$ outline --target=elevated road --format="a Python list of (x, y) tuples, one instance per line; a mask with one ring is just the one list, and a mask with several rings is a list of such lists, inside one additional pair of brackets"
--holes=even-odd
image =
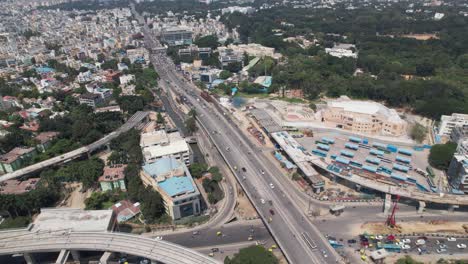
[(20, 177), (43, 169), (54, 165), (70, 161), (88, 153), (92, 152), (100, 148), (119, 136), (120, 135), (141, 124), (142, 121), (148, 116), (148, 112), (138, 111), (131, 117), (119, 128), (115, 131), (92, 143), (88, 145), (66, 153), (56, 157), (51, 158), (47, 160), (40, 162), (34, 164), (4, 175), (0, 176), (0, 182)]
[(4, 235), (0, 238), (0, 255), (6, 255), (22, 253), (55, 252), (59, 252), (64, 249), (74, 251), (95, 251), (125, 253), (130, 255), (142, 257), (168, 264), (218, 264), (221, 263), (205, 255), (179, 245), (164, 241), (157, 241), (153, 239), (140, 236), (122, 233), (108, 232), (76, 232), (60, 231), (58, 232), (45, 232), (29, 233), (21, 235), (14, 235), (9, 237)]
[[(164, 52), (154, 52), (150, 58), (152, 63), (156, 68), (162, 80), (169, 82), (172, 90), (187, 97), (188, 101), (194, 106), (198, 114), (197, 119), (204, 129), (211, 132), (210, 137), (224, 159), (235, 173), (237, 179), (280, 246), (290, 263), (333, 263), (340, 262), (340, 258), (337, 254), (316, 228), (308, 219), (302, 210), (278, 182), (276, 178), (284, 178), (280, 171), (275, 170), (264, 163), (263, 153), (259, 153), (245, 138), (231, 120), (227, 120), (220, 110), (209, 105), (204, 105), (204, 100), (200, 96), (196, 87), (186, 82), (175, 70), (173, 63), (167, 59)], [(149, 28), (144, 24), (146, 45), (150, 47), (157, 47), (161, 45), (154, 38), (150, 38)], [(233, 170), (234, 166), (245, 168), (245, 172)], [(262, 201), (271, 201), (271, 206), (267, 203)], [(136, 18), (141, 21), (137, 13)]]

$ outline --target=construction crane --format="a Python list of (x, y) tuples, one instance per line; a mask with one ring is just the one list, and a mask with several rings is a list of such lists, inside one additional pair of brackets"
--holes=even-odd
[(395, 215), (398, 208), (398, 204), (400, 197), (399, 195), (396, 195), (396, 198), (393, 203), (393, 206), (391, 214), (389, 215), (386, 221), (386, 225), (391, 227), (395, 227), (396, 226), (396, 222)]

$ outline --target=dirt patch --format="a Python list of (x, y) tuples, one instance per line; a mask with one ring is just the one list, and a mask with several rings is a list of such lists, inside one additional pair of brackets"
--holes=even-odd
[(92, 190), (87, 190), (86, 192), (82, 192), (82, 183), (77, 182), (73, 182), (71, 183), (67, 183), (65, 186), (65, 197), (63, 201), (61, 202), (59, 207), (78, 208), (84, 209), (85, 208), (85, 204), (84, 202), (87, 198), (91, 196), (92, 192)]
[[(446, 263), (455, 263), (455, 260), (467, 260), (468, 258), (466, 254), (464, 254), (457, 256), (454, 255), (449, 258), (445, 257), (447, 256), (434, 257), (434, 255), (420, 255), (412, 254), (410, 257), (416, 261), (421, 262), (427, 264), (436, 264), (440, 258), (442, 258), (448, 262), (443, 262)], [(388, 257), (384, 260), (384, 264), (392, 264), (397, 263), (397, 260), (404, 257), (403, 255), (399, 254), (392, 254), (392, 255)]]
[(236, 208), (235, 207), (235, 212), (238, 217), (242, 219), (251, 219), (258, 218), (257, 212), (256, 211), (248, 199), (245, 194), (241, 189), (242, 188), (238, 188), (239, 192), (238, 194)]
[(356, 235), (361, 234), (365, 232), (372, 234), (396, 234), (403, 233), (401, 234), (414, 233), (434, 233), (457, 234), (466, 234), (468, 227), (465, 222), (457, 222), (443, 221), (439, 220), (437, 221), (417, 221), (402, 222), (398, 223), (397, 228), (391, 228), (387, 226), (382, 222), (367, 222), (360, 226)]

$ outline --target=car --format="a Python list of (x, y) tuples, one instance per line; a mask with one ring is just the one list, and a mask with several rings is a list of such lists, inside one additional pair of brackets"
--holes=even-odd
[(199, 231), (193, 231), (192, 234), (194, 235), (198, 235), (199, 233)]
[(216, 235), (219, 236), (223, 235), (222, 234), (222, 232), (221, 231), (217, 231)]
[(269, 211), (271, 215), (275, 215), (275, 213), (273, 209), (270, 209)]
[(350, 245), (351, 244), (357, 243), (357, 240), (353, 239), (351, 239), (347, 241)]
[(245, 174), (246, 170), (245, 167), (242, 167), (241, 169)]
[(265, 171), (263, 170), (261, 170), (261, 174), (264, 175), (265, 173)]
[(447, 241), (452, 242), (454, 242), (458, 240), (454, 237), (449, 237), (448, 236)]
[(457, 244), (457, 248), (462, 249), (468, 248), (467, 247), (467, 245), (465, 244)]
[(271, 189), (274, 189), (275, 187), (271, 182), (269, 185)]
[(278, 246), (274, 244), (270, 247), (273, 249), (276, 249), (277, 247)]
[(427, 242), (423, 239), (419, 239), (416, 241), (416, 245), (425, 245), (426, 243)]
[(211, 251), (214, 252), (219, 252), (219, 248), (212, 248)]
[(214, 253), (212, 252), (211, 252), (207, 255), (210, 257), (214, 257)]
[(438, 240), (436, 240), (436, 244), (439, 245), (441, 242)]
[(411, 242), (411, 240), (406, 238), (404, 239), (403, 239), (400, 241), (406, 244), (412, 243)]
[(252, 241), (253, 239), (254, 238), (250, 235), (248, 238), (248, 241)]
[(155, 237), (156, 242), (157, 241), (159, 241), (163, 240), (163, 237), (162, 236), (159, 236)]
[(265, 204), (265, 200), (263, 199), (260, 200), (262, 204)]
[(439, 244), (439, 248), (443, 249), (447, 248), (447, 245), (443, 244)]
[(403, 244), (401, 247), (401, 249), (407, 250), (411, 249), (411, 246), (407, 244)]
[(447, 250), (447, 249), (437, 249), (436, 252), (440, 254), (441, 254), (448, 251)]
[(325, 258), (329, 257), (328, 256), (325, 250), (322, 250), (323, 257)]
[(384, 239), (383, 238), (383, 236), (382, 235), (379, 235), (375, 236), (375, 239), (380, 240)]

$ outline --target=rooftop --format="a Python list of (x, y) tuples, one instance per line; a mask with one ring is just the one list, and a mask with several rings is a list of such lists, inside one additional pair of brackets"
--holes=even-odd
[(145, 173), (146, 173), (154, 178), (168, 174), (177, 175), (184, 175), (184, 165), (180, 162), (173, 158), (166, 157), (158, 160), (153, 163), (143, 165), (142, 169), (143, 169)]
[(104, 171), (102, 175), (99, 177), (98, 181), (101, 182), (111, 182), (124, 179), (125, 176), (124, 171), (127, 166), (122, 164), (117, 164), (119, 165), (106, 166), (104, 167)]
[(35, 150), (35, 148), (24, 148), (16, 147), (9, 152), (0, 156), (0, 162), (3, 163), (11, 163), (13, 162), (25, 154), (29, 153)]
[(43, 208), (34, 222), (34, 226), (32, 231), (55, 231), (69, 229), (72, 231), (91, 232), (101, 232), (108, 231), (112, 221), (113, 211), (111, 210), (87, 210), (71, 208)]
[(0, 183), (0, 194), (21, 194), (35, 189), (40, 179), (41, 178), (31, 178), (29, 179), (24, 181), (14, 180), (8, 180)]
[(51, 131), (49, 132), (41, 132), (41, 133), (37, 135), (35, 139), (39, 141), (42, 144), (46, 143), (51, 140), (57, 137), (59, 133), (60, 132), (55, 132)]
[(174, 176), (163, 181), (158, 183), (158, 184), (168, 195), (172, 197), (187, 193), (191, 193), (195, 191), (194, 187), (192, 183), (192, 179), (186, 176)]

